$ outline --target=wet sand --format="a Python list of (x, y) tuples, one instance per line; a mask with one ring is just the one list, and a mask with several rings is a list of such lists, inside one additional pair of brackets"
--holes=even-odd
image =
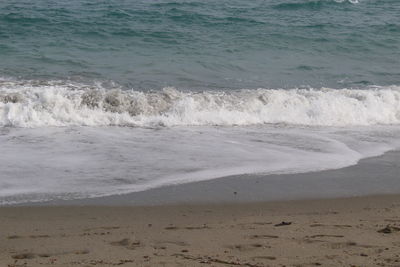
[(400, 194), (400, 184), (399, 180), (400, 166), (400, 151), (391, 151), (381, 156), (363, 159), (356, 165), (338, 169), (307, 173), (272, 175), (242, 175), (226, 177), (205, 181), (173, 185), (128, 194), (94, 198), (71, 200), (59, 200), (37, 203), (29, 203), (29, 205), (96, 205), (107, 206), (112, 205), (116, 206), (135, 205), (145, 206), (154, 205), (196, 204), (243, 203), (278, 201), (301, 199), (338, 198), (372, 195)]
[(324, 200), (306, 200), (275, 202), (223, 204), (149, 206), (70, 206), (0, 207), (0, 266), (165, 266), (248, 266), (252, 267), (265, 266), (400, 266), (400, 195), (388, 195)]

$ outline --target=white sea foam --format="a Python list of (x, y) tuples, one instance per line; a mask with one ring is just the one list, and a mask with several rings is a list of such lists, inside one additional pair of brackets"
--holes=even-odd
[(196, 126), (219, 125), (223, 126), (267, 124), (281, 124), (319, 126), (386, 125), (400, 123), (400, 86), (374, 87), (362, 89), (331, 89), (327, 88), (315, 89), (267, 89), (228, 91), (209, 91), (201, 92), (179, 91), (171, 87), (165, 88), (159, 92), (126, 91), (111, 88), (93, 87), (78, 84), (56, 83), (57, 82), (37, 84), (30, 82), (0, 81), (0, 126), (32, 127), (51, 126), (129, 126), (142, 127), (165, 126)]
[(0, 205), (5, 204), (60, 199), (75, 199), (110, 195), (141, 191), (161, 186), (213, 179), (230, 175), (249, 174), (269, 174), (298, 173), (340, 168), (356, 164), (360, 159), (379, 155), (389, 150), (399, 148), (400, 127), (392, 126), (379, 127), (339, 128), (264, 126), (228, 127), (181, 127), (154, 129), (119, 127), (82, 127), (20, 128), (0, 128)]
[[(400, 147), (400, 88), (395, 86), (358, 89), (259, 89), (255, 90), (190, 92), (169, 88), (156, 92), (125, 91), (120, 89), (61, 82), (49, 82), (1, 80), (0, 88), (0, 204), (18, 203), (54, 199), (84, 198), (140, 191), (165, 185), (205, 180), (231, 175), (261, 173), (266, 174), (306, 172), (339, 168), (355, 164), (361, 159), (378, 155)], [(100, 127), (82, 127), (78, 126), (104, 126)], [(216, 125), (227, 127), (212, 127)]]
[(354, 4), (358, 4), (359, 2), (359, 0), (333, 0), (338, 3), (348, 2)]

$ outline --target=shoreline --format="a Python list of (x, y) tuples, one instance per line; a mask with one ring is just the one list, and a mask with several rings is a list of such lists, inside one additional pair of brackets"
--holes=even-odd
[(0, 207), (0, 265), (10, 267), (35, 266), (141, 266), (145, 267), (160, 266), (165, 267), (188, 266), (245, 266), (249, 267), (286, 266), (400, 266), (400, 260), (398, 236), (400, 232), (400, 187), (398, 183), (399, 151), (391, 151), (382, 156), (361, 160), (357, 165), (340, 169), (312, 173), (262, 176), (237, 176), (180, 185), (174, 185), (126, 195), (70, 201), (57, 201)]
[(400, 261), (398, 235), (400, 231), (400, 195), (375, 196), (329, 199), (264, 202), (250, 203), (143, 206), (62, 206), (0, 207), (0, 226), (2, 230), (0, 234), (0, 265), (15, 267), (20, 266), (203, 266), (249, 266), (253, 267), (280, 266), (398, 266)]
[(293, 174), (267, 175), (241, 175), (224, 177), (210, 180), (159, 187), (143, 191), (124, 194), (82, 199), (68, 200), (59, 200), (30, 203), (25, 203), (5, 206), (73, 206), (77, 205), (102, 206), (143, 206), (189, 204), (219, 204), (265, 202), (294, 200), (325, 199), (394, 194), (400, 194), (400, 185), (398, 181), (398, 174), (400, 170), (400, 151), (390, 151), (380, 156), (362, 159), (358, 164), (344, 168), (314, 172)]

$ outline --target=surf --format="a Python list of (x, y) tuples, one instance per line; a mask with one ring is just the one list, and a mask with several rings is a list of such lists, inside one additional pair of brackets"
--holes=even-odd
[(334, 89), (330, 88), (308, 89), (250, 89), (219, 91), (201, 91), (179, 90), (173, 87), (167, 87), (160, 91), (146, 91), (126, 90), (74, 83), (62, 82), (13, 81), (2, 80), (0, 84), (0, 127), (86, 126), (117, 126), (150, 127), (199, 126), (238, 126), (272, 124), (315, 126), (352, 126), (395, 125), (400, 124), (400, 86), (379, 86), (356, 89)]

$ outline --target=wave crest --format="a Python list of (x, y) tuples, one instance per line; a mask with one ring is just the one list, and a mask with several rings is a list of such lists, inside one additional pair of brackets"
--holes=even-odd
[(172, 87), (165, 88), (161, 91), (153, 92), (130, 91), (64, 83), (51, 83), (41, 84), (4, 81), (0, 83), (0, 126), (31, 127), (54, 126), (125, 126), (144, 127), (167, 126), (194, 126), (215, 125), (226, 126), (282, 123), (287, 124), (317, 126), (335, 126), (400, 124), (400, 87), (396, 86), (359, 89), (270, 89), (243, 90), (235, 91), (209, 91), (201, 92), (179, 91)]

